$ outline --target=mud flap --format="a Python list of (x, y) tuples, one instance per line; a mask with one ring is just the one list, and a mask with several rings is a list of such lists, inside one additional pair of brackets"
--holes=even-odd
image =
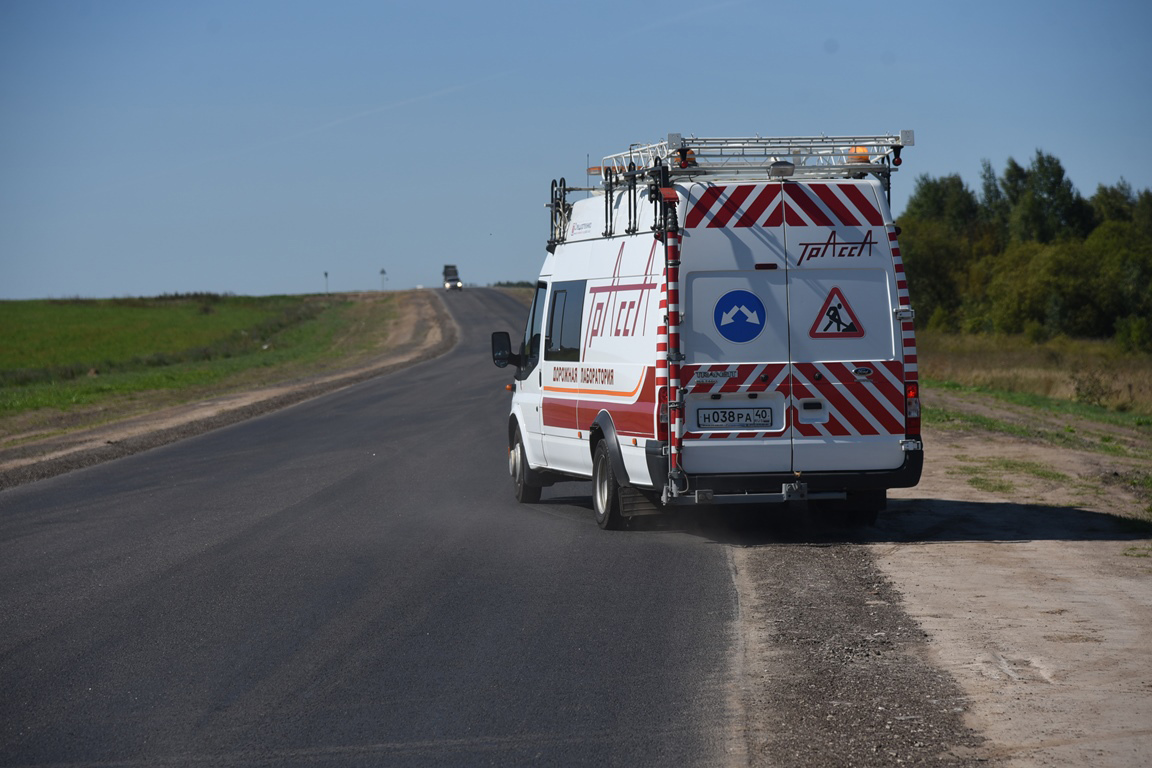
[(622, 516), (629, 517), (662, 514), (667, 510), (659, 501), (655, 492), (648, 492), (632, 487), (620, 487), (620, 507)]

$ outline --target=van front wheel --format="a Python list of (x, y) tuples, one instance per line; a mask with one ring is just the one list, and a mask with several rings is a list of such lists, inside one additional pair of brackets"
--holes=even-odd
[(509, 452), (509, 470), (514, 482), (515, 497), (519, 503), (534, 503), (539, 502), (541, 495), (541, 486), (528, 484), (528, 473), (529, 469), (519, 430), (514, 433), (513, 443)]
[(596, 521), (603, 530), (621, 530), (624, 526), (624, 520), (620, 512), (620, 490), (611, 465), (611, 458), (606, 444), (602, 439), (595, 448), (593, 463), (593, 499)]

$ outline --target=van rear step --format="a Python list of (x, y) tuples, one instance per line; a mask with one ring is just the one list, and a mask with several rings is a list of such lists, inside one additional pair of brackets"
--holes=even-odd
[(717, 493), (710, 489), (704, 489), (667, 499), (666, 503), (673, 505), (723, 505), (730, 504), (781, 503), (792, 501), (827, 500), (843, 500), (848, 495), (842, 491), (808, 492), (808, 483), (800, 482), (782, 483), (780, 493)]

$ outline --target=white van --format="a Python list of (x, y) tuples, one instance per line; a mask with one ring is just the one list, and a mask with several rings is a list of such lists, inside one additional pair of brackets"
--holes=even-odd
[(518, 501), (535, 502), (544, 487), (565, 479), (593, 479), (596, 520), (604, 528), (622, 528), (630, 517), (685, 505), (768, 504), (807, 500), (838, 508), (854, 523), (871, 523), (884, 506), (887, 488), (916, 486), (923, 460), (913, 315), (888, 199), (889, 180), (914, 134), (904, 130), (897, 135), (769, 138), (670, 138), (605, 158), (596, 188), (570, 189), (563, 179), (552, 184), (552, 232), (523, 338), (514, 352), (508, 333), (493, 333), (493, 360), (516, 369), (508, 428), (509, 465)]

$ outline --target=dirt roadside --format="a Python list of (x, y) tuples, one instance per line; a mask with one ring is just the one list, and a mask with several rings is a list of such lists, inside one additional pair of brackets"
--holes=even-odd
[(928, 392), (927, 405), (981, 412), (1009, 421), (1025, 418), (1037, 426), (1073, 434), (1106, 431), (1105, 441), (1124, 448), (1115, 455), (980, 432), (927, 430), (925, 474), (919, 487), (891, 492), (890, 510), (867, 536), (878, 565), (903, 595), (905, 609), (929, 635), (929, 655), (956, 679), (968, 696), (968, 723), (989, 740), (987, 757), (1008, 766), (1090, 766), (1118, 768), (1152, 762), (1152, 543), (1147, 525), (1126, 520), (1144, 515), (1150, 500), (1122, 481), (1134, 472), (1149, 472), (1149, 435), (996, 404), (988, 399)]
[[(928, 390), (925, 405), (992, 416), (1005, 421), (1034, 424), (1117, 447), (1114, 453), (963, 429), (926, 429), (925, 476), (917, 488), (891, 492), (890, 510), (859, 539), (900, 596), (905, 610), (927, 634), (929, 660), (952, 675), (965, 694), (968, 725), (987, 738), (987, 746), (973, 757), (1011, 766), (1134, 766), (1152, 760), (1152, 541), (1146, 525), (1124, 522), (1150, 503), (1122, 479), (1152, 469), (1152, 437), (1135, 431), (1089, 424), (996, 403), (990, 399)], [(170, 408), (83, 431), (48, 437), (8, 435), (10, 448), (0, 449), (0, 490), (143, 450), (279, 408), (432, 356), (451, 347), (458, 332), (436, 293), (416, 294), (389, 332), (389, 349), (349, 370)], [(756, 595), (741, 595), (741, 603), (753, 603)]]

